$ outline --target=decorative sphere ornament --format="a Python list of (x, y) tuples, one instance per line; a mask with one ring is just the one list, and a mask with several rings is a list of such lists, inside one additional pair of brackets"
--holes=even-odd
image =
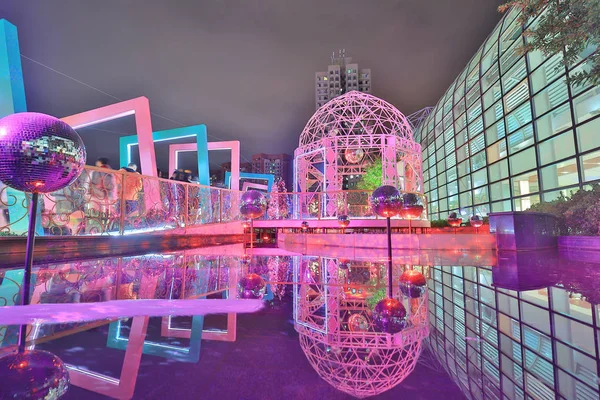
[(303, 221), (301, 224), (301, 227), (302, 231), (307, 231), (309, 227), (309, 225), (307, 221)]
[(259, 275), (254, 273), (250, 273), (241, 279), (239, 283), (238, 288), (239, 297), (243, 299), (262, 299), (265, 293), (266, 288), (266, 284), (263, 278)]
[(460, 226), (462, 223), (462, 218), (458, 217), (457, 213), (455, 212), (451, 212), (453, 213), (450, 213), (447, 219), (447, 221), (450, 226), (455, 228), (460, 227)]
[(364, 150), (359, 148), (357, 149), (346, 149), (344, 152), (344, 157), (348, 163), (352, 164), (356, 164), (363, 160), (364, 154)]
[(402, 195), (402, 206), (400, 210), (400, 216), (405, 219), (418, 219), (423, 212), (424, 208), (422, 204), (421, 199), (416, 194), (410, 193), (406, 193)]
[(385, 185), (374, 190), (370, 198), (371, 207), (376, 214), (382, 217), (389, 218), (398, 215), (402, 206), (402, 199), (399, 190), (393, 186)]
[(338, 223), (341, 228), (346, 228), (349, 226), (350, 222), (350, 218), (346, 215), (341, 215), (339, 216), (338, 217)]
[(482, 226), (483, 224), (483, 219), (478, 215), (473, 215), (470, 219), (470, 225), (476, 228), (478, 228)]
[(405, 328), (406, 324), (405, 318), (407, 314), (406, 309), (400, 301), (392, 298), (385, 298), (377, 303), (373, 311), (373, 323), (376, 330), (380, 332), (392, 334), (398, 333)]
[(347, 270), (349, 269), (351, 265), (351, 261), (347, 259), (339, 259), (338, 262), (338, 267), (343, 270)]
[(46, 351), (34, 350), (26, 350), (25, 352), (12, 354), (0, 358), (0, 399), (58, 399), (65, 395), (69, 387), (69, 373), (63, 362), (55, 355)]
[(259, 218), (263, 216), (266, 210), (267, 206), (267, 202), (266, 198), (262, 192), (254, 190), (250, 190), (243, 193), (240, 200), (240, 213), (246, 218), (254, 219)]
[(369, 328), (369, 323), (367, 319), (364, 315), (359, 313), (351, 314), (348, 320), (348, 329), (352, 332), (367, 332)]
[(414, 270), (406, 270), (401, 274), (399, 281), (399, 286), (402, 293), (406, 296), (412, 298), (419, 298), (423, 293), (425, 289), (426, 284), (426, 280), (422, 273), (418, 271)]
[(54, 117), (39, 113), (31, 113), (27, 112), (10, 115), (0, 119), (0, 180), (6, 185), (17, 190), (27, 192), (47, 193), (59, 190), (69, 185), (78, 178), (85, 164), (86, 158), (86, 152), (83, 142), (78, 134), (69, 125)]

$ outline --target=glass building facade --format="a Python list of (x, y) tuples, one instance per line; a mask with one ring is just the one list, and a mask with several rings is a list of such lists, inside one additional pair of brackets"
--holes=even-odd
[(438, 103), (427, 119), (416, 130), (415, 137), (423, 147), (424, 190), (429, 200), (430, 219), (445, 219), (449, 212), (461, 211), (463, 215), (482, 214), (504, 211), (522, 211), (541, 201), (549, 201), (600, 180), (600, 86), (567, 84), (567, 76), (590, 67), (586, 58), (594, 52), (594, 48), (585, 49), (574, 64), (566, 67), (562, 64), (562, 53), (547, 57), (538, 51), (520, 54), (518, 50), (525, 40), (521, 34), (524, 28), (534, 29), (539, 20), (532, 20), (524, 27), (517, 20), (518, 12), (513, 9), (501, 21)]

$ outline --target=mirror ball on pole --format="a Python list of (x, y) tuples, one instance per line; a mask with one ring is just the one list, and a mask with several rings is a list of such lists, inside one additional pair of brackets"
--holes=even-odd
[[(24, 276), (21, 288), (21, 306), (27, 306), (29, 302), (36, 221), (38, 209), (39, 194), (61, 190), (75, 181), (80, 175), (86, 160), (86, 152), (83, 142), (77, 132), (64, 122), (54, 117), (39, 113), (16, 113), (0, 119), (0, 180), (7, 186), (20, 191), (31, 193)], [(45, 351), (25, 349), (27, 330), (27, 324), (20, 327), (18, 352), (0, 358), (0, 398), (27, 398), (31, 399), (60, 398), (69, 390), (69, 374), (63, 362), (55, 355)]]
[[(250, 221), (250, 225), (251, 247), (254, 241), (253, 224), (253, 220), (261, 217), (265, 214), (267, 206), (267, 200), (263, 193), (255, 190), (250, 190), (242, 193), (240, 200), (240, 214)], [(264, 280), (260, 275), (254, 273), (250, 273), (240, 279), (238, 286), (238, 294), (241, 299), (263, 299), (266, 289), (266, 284)]]

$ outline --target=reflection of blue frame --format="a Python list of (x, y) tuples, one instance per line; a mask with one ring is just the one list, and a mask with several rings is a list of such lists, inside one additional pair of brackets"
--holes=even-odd
[(226, 171), (225, 175), (225, 179), (226, 187), (230, 189), (236, 190), (240, 190), (243, 179), (263, 180), (267, 181), (268, 192), (272, 192), (272, 187), (274, 183), (274, 174), (262, 174), (254, 173), (240, 172), (240, 188), (231, 188), (231, 173)]
[[(186, 362), (195, 363), (199, 361), (200, 356), (201, 340), (204, 318), (203, 316), (194, 316), (192, 319), (192, 326), (189, 347), (179, 347), (172, 345), (153, 342), (146, 340), (144, 341), (143, 354), (148, 354), (157, 356), (182, 362)], [(122, 350), (126, 350), (129, 339), (121, 336), (121, 321), (118, 321), (110, 323), (107, 344), (108, 347)]]

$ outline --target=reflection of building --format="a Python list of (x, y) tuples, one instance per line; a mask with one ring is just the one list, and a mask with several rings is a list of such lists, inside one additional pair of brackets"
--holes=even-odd
[[(226, 172), (231, 172), (231, 162), (226, 162), (221, 164), (218, 170), (211, 170), (211, 176), (210, 178), (211, 182), (211, 186), (223, 187), (227, 187), (224, 181)], [(243, 162), (245, 163), (240, 163), (240, 172), (252, 172), (252, 163), (248, 162)]]
[(274, 175), (275, 179), (284, 179), (286, 186), (291, 191), (292, 173), (292, 156), (285, 154), (268, 154), (260, 153), (252, 156), (252, 172), (262, 174), (270, 174)]
[[(561, 286), (549, 286), (519, 291), (498, 288), (491, 277), (497, 267), (436, 267), (432, 268), (433, 281), (429, 281), (430, 297), (429, 317), (431, 330), (430, 342), (431, 348), (447, 371), (468, 398), (485, 399), (598, 399), (598, 344), (595, 338), (600, 332), (597, 314), (597, 307), (583, 300), (579, 294), (570, 293)], [(577, 275), (581, 271), (572, 265), (567, 275)], [(565, 264), (560, 262), (560, 270), (565, 270)]]
[(318, 109), (330, 100), (345, 93), (353, 90), (367, 93), (371, 93), (371, 69), (359, 69), (357, 62), (352, 64), (352, 59), (345, 56), (345, 50), (340, 50), (337, 57), (333, 54), (331, 58), (331, 65), (328, 66), (328, 70), (324, 72), (316, 72), (315, 77), (315, 99), (316, 109)]
[(588, 67), (584, 61), (594, 50), (590, 47), (584, 50), (575, 64), (567, 71), (561, 63), (562, 54), (546, 57), (538, 51), (521, 55), (517, 50), (523, 43), (516, 10), (512, 10), (499, 24), (439, 102), (436, 107), (416, 131), (414, 138), (422, 144), (425, 188), (429, 201), (429, 211), (432, 219), (443, 218), (451, 211), (464, 210), (465, 214), (494, 212), (526, 209), (534, 203), (556, 199), (560, 192), (568, 192), (600, 179), (600, 142), (597, 137), (600, 126), (600, 87), (567, 85), (565, 77)]

